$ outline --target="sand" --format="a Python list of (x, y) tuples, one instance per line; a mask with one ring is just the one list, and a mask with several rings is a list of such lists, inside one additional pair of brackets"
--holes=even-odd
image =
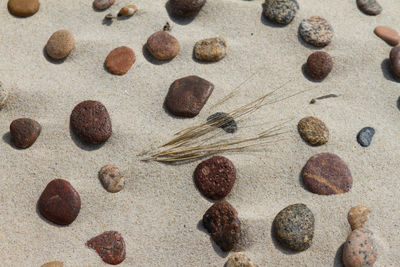
[[(224, 154), (237, 166), (237, 182), (227, 199), (239, 212), (244, 236), (239, 249), (261, 266), (340, 266), (340, 248), (350, 231), (346, 218), (348, 210), (354, 205), (365, 205), (372, 211), (366, 227), (374, 232), (380, 255), (375, 266), (398, 266), (400, 257), (400, 199), (398, 162), (400, 147), (398, 137), (400, 130), (399, 110), (396, 106), (400, 85), (387, 70), (387, 60), (391, 47), (373, 34), (374, 26), (381, 25), (398, 26), (399, 0), (379, 0), (384, 9), (381, 15), (374, 17), (365, 15), (358, 10), (354, 1), (332, 0), (298, 0), (301, 8), (293, 22), (286, 27), (278, 27), (266, 21), (261, 15), (261, 1), (209, 0), (197, 17), (192, 21), (171, 19), (162, 0), (135, 0), (140, 12), (130, 19), (118, 21), (109, 26), (102, 24), (102, 18), (109, 12), (115, 13), (130, 0), (121, 0), (105, 12), (94, 12), (90, 0), (62, 1), (41, 0), (40, 12), (29, 18), (22, 19), (11, 16), (7, 10), (7, 0), (0, 0), (0, 79), (11, 92), (10, 102), (0, 113), (0, 204), (0, 260), (2, 266), (38, 266), (52, 260), (64, 261), (65, 266), (103, 266), (100, 256), (84, 245), (87, 240), (107, 230), (118, 230), (126, 240), (127, 258), (120, 266), (223, 266), (229, 254), (223, 253), (214, 245), (200, 223), (203, 214), (213, 204), (197, 192), (192, 179), (193, 170), (200, 161), (176, 165), (140, 162), (136, 155), (156, 141), (166, 141), (178, 130), (203, 121), (215, 111), (228, 111), (250, 101), (291, 80), (284, 90), (286, 94), (309, 90), (299, 96), (266, 107), (239, 123), (239, 136), (249, 136), (265, 128), (264, 122), (275, 122), (281, 119), (291, 119), (284, 140), (258, 149), (258, 151)], [(349, 165), (355, 182), (350, 193), (332, 196), (320, 196), (308, 192), (299, 181), (299, 173), (310, 156), (322, 152), (335, 152)], [(302, 68), (309, 54), (316, 50), (300, 41), (297, 32), (301, 19), (318, 14), (330, 21), (335, 31), (333, 42), (323, 50), (333, 55), (335, 65), (331, 74), (321, 83), (312, 82), (303, 75)], [(316, 221), (315, 235), (312, 246), (307, 251), (294, 254), (282, 249), (271, 237), (271, 225), (276, 213), (293, 203), (304, 203), (313, 211)], [(162, 107), (169, 85), (176, 79), (193, 73), (215, 83), (215, 90), (199, 115), (193, 119), (180, 119), (169, 115)], [(69, 117), (74, 105), (88, 99), (101, 101), (107, 107), (113, 122), (113, 135), (102, 147), (84, 146), (69, 133)], [(56, 178), (65, 178), (81, 195), (82, 208), (76, 220), (69, 227), (59, 227), (48, 222), (37, 214), (36, 202), (47, 183)], [(172, 62), (161, 64), (142, 52), (147, 36), (162, 28), (167, 20), (172, 24), (172, 33), (181, 43), (181, 52)], [(21, 117), (29, 117), (41, 123), (43, 130), (35, 144), (27, 150), (16, 150), (10, 143), (8, 131), (11, 121)], [(192, 59), (193, 44), (198, 40), (216, 36), (224, 36), (231, 47), (227, 57), (218, 63), (202, 64)], [(295, 128), (299, 119), (313, 114), (327, 123), (331, 136), (329, 142), (322, 147), (310, 147), (302, 141)], [(51, 34), (60, 29), (68, 29), (75, 35), (76, 48), (62, 64), (46, 59), (43, 48)], [(137, 61), (125, 76), (115, 76), (104, 70), (103, 64), (108, 52), (121, 45), (127, 45), (136, 52)], [(104, 164), (116, 164), (125, 173), (126, 186), (120, 193), (112, 194), (104, 190), (96, 174)], [(356, 141), (356, 133), (365, 126), (375, 127), (376, 133), (370, 148), (362, 148)], [(216, 108), (211, 106), (256, 71), (255, 76), (242, 87), (235, 98)], [(341, 94), (339, 98), (326, 99), (310, 105), (311, 98), (330, 93)]]

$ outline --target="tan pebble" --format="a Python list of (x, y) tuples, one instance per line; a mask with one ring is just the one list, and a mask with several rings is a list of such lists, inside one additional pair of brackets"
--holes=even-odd
[(392, 46), (396, 46), (400, 42), (400, 38), (399, 33), (395, 30), (389, 27), (385, 26), (377, 26), (374, 30), (374, 32), (377, 36), (383, 40), (388, 44)]
[(51, 261), (53, 262), (49, 262), (47, 263), (42, 265), (41, 267), (63, 267), (63, 263), (59, 261)]
[(137, 11), (137, 6), (135, 5), (129, 5), (124, 7), (119, 11), (118, 16), (130, 16), (134, 15)]
[(360, 228), (351, 232), (346, 241), (343, 248), (343, 253), (342, 258), (343, 262), (346, 267), (372, 267), (377, 259), (378, 254), (375, 242), (372, 237), (373, 233), (369, 230), (364, 228)]
[(249, 258), (242, 253), (236, 253), (230, 257), (226, 263), (225, 267), (257, 267), (257, 265), (252, 262)]
[(147, 41), (146, 46), (148, 50), (153, 56), (159, 60), (170, 60), (174, 58), (178, 53), (180, 48), (178, 40), (173, 36), (165, 31), (158, 31), (150, 36)]
[(194, 48), (194, 53), (196, 58), (201, 61), (211, 62), (215, 62), (220, 60), (224, 58), (226, 56), (228, 49), (228, 45), (225, 39), (223, 38), (217, 37), (215, 38), (210, 38), (198, 41), (195, 45)]
[(322, 145), (328, 142), (329, 138), (329, 131), (325, 123), (319, 119), (315, 117), (309, 116), (311, 117), (306, 117), (300, 120), (298, 124), (298, 131), (303, 140), (305, 141), (309, 144), (313, 146), (317, 146)]
[(348, 213), (348, 221), (350, 225), (352, 230), (359, 229), (357, 228), (362, 228), (364, 224), (368, 219), (368, 215), (370, 214), (370, 210), (364, 206), (359, 205), (361, 206), (356, 206), (351, 208)]
[(46, 46), (46, 51), (48, 55), (54, 59), (62, 59), (67, 57), (73, 49), (75, 45), (75, 40), (71, 32), (67, 30), (59, 30), (52, 34), (52, 35), (49, 39)]
[(124, 187), (125, 183), (123, 176), (119, 170), (115, 165), (108, 164), (108, 165), (103, 166), (99, 172), (99, 177), (101, 181), (104, 188), (108, 191), (114, 193), (121, 191)]
[(8, 90), (6, 90), (3, 86), (1, 82), (0, 83), (0, 109), (6, 104), (9, 94)]

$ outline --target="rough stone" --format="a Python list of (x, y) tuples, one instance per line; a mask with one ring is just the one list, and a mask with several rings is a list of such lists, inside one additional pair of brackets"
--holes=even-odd
[(10, 125), (10, 132), (11, 140), (16, 147), (23, 149), (30, 147), (36, 141), (39, 136), (41, 132), (42, 127), (37, 121), (27, 118), (21, 118), (13, 121)]
[(298, 2), (295, 0), (266, 0), (264, 5), (265, 13), (266, 17), (270, 20), (275, 23), (286, 25), (290, 23), (294, 18), (299, 8)]
[(165, 31), (158, 31), (150, 36), (147, 41), (146, 46), (148, 50), (152, 56), (159, 60), (170, 60), (177, 56), (179, 51), (180, 47), (178, 40), (172, 35)]
[(52, 58), (57, 60), (66, 58), (71, 52), (74, 48), (75, 44), (75, 40), (71, 32), (67, 30), (59, 30), (52, 34), (52, 35), (49, 39), (46, 45), (46, 51), (48, 55)]
[(175, 16), (186, 17), (188, 17), (196, 15), (206, 3), (206, 0), (169, 0), (169, 3), (171, 11)]
[(346, 267), (372, 267), (377, 259), (378, 255), (377, 248), (374, 240), (373, 239), (373, 233), (369, 230), (364, 228), (360, 228), (351, 232), (346, 241), (344, 245), (342, 258), (343, 262)]
[(226, 56), (228, 49), (228, 45), (225, 39), (220, 37), (216, 37), (214, 38), (210, 38), (201, 40), (197, 42), (196, 43), (194, 47), (194, 52), (195, 58), (199, 60), (200, 61), (210, 62), (214, 62), (218, 61), (222, 59)]
[(229, 258), (224, 267), (258, 267), (257, 265), (252, 262), (250, 258), (249, 258), (244, 254), (240, 252), (241, 253), (237, 253), (229, 257)]
[(125, 260), (126, 254), (126, 248), (124, 240), (121, 234), (115, 231), (107, 231), (93, 238), (86, 242), (86, 246), (95, 250), (104, 262), (110, 264), (115, 265), (119, 264)]
[(351, 208), (348, 213), (348, 217), (347, 218), (352, 230), (354, 230), (359, 228), (363, 228), (363, 227), (365, 223), (368, 219), (368, 215), (370, 214), (370, 210), (364, 206), (363, 206), (359, 205), (361, 206), (356, 206)]
[(101, 181), (103, 186), (108, 192), (115, 193), (120, 191), (124, 188), (125, 182), (125, 180), (122, 175), (117, 166), (108, 164), (102, 167), (99, 172), (99, 177)]
[(331, 25), (323, 18), (319, 16), (313, 16), (303, 20), (300, 25), (299, 30), (300, 35), (305, 42), (314, 46), (318, 47), (322, 47), (328, 45), (331, 41), (334, 35), (334, 31)]
[(311, 117), (306, 117), (300, 120), (298, 124), (298, 131), (300, 135), (303, 139), (305, 141), (311, 145), (316, 146), (322, 145), (328, 142), (329, 136), (329, 131), (325, 123), (319, 119), (315, 117), (309, 116)]
[(333, 67), (333, 62), (332, 57), (327, 53), (322, 51), (318, 51), (313, 53), (308, 57), (306, 65), (307, 74), (313, 79), (321, 80), (322, 79), (326, 78), (331, 71)]

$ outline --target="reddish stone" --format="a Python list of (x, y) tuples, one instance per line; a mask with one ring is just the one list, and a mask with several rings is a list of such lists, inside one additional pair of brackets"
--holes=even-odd
[(124, 261), (126, 256), (125, 243), (123, 238), (121, 234), (115, 231), (107, 231), (87, 241), (86, 246), (95, 250), (102, 259), (105, 262), (109, 264), (116, 265)]
[(16, 147), (24, 149), (30, 147), (37, 139), (41, 132), (41, 125), (36, 121), (31, 119), (25, 118), (21, 118), (13, 121), (10, 125), (10, 133), (11, 139), (13, 143)]
[(112, 73), (118, 75), (122, 75), (126, 73), (127, 73), (134, 63), (136, 59), (134, 51), (130, 48), (125, 46), (121, 46), (121, 47), (116, 48), (110, 52), (105, 61), (105, 64), (108, 70)]

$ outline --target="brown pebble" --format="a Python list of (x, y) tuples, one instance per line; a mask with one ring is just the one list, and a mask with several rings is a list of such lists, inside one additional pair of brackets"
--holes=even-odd
[(40, 4), (38, 0), (9, 0), (8, 3), (8, 9), (11, 14), (15, 16), (22, 17), (28, 17), (33, 15), (39, 10)]
[(63, 264), (63, 262), (57, 261), (51, 261), (53, 262), (49, 262), (47, 263), (42, 265), (41, 267), (61, 267), (65, 266)]
[(393, 73), (396, 77), (400, 78), (400, 46), (396, 46), (391, 49), (390, 56), (391, 69)]
[(305, 141), (309, 144), (313, 146), (317, 146), (322, 145), (328, 142), (329, 136), (329, 131), (325, 123), (319, 119), (315, 117), (309, 116), (311, 117), (306, 117), (300, 120), (297, 127), (298, 127), (298, 131), (303, 140)]
[(377, 36), (383, 40), (388, 44), (392, 46), (394, 46), (398, 45), (400, 41), (400, 37), (398, 32), (395, 30), (389, 27), (385, 26), (377, 26), (374, 30), (374, 32)]
[(105, 61), (105, 64), (108, 70), (112, 73), (118, 75), (123, 75), (128, 72), (134, 63), (136, 59), (134, 51), (130, 48), (125, 46), (121, 46), (121, 47), (116, 48), (110, 52)]
[(368, 220), (368, 216), (370, 213), (369, 209), (364, 206), (355, 206), (350, 209), (348, 213), (348, 217), (347, 218), (352, 230), (358, 229), (363, 227), (365, 222)]
[(103, 166), (99, 172), (99, 177), (101, 181), (103, 186), (108, 192), (115, 193), (120, 191), (124, 188), (125, 182), (123, 176), (116, 165), (108, 164), (104, 166)]
[(63, 59), (67, 57), (71, 52), (73, 49), (75, 45), (75, 40), (71, 32), (67, 30), (59, 30), (52, 34), (52, 35), (49, 39), (46, 45), (46, 51), (49, 56), (54, 59)]
[(223, 38), (218, 37), (214, 38), (210, 38), (198, 41), (196, 43), (194, 47), (194, 54), (196, 58), (197, 59), (201, 61), (210, 62), (214, 62), (218, 61), (222, 59), (226, 56), (228, 50), (228, 46), (226, 40)]
[(126, 254), (125, 242), (122, 236), (119, 232), (115, 231), (107, 231), (93, 238), (86, 242), (86, 246), (95, 250), (104, 262), (110, 264), (115, 265), (119, 264), (125, 260)]
[(115, 3), (115, 0), (94, 0), (93, 5), (96, 9), (101, 10), (105, 10), (107, 9)]
[(42, 127), (37, 121), (27, 118), (21, 118), (13, 121), (10, 125), (10, 133), (11, 139), (13, 143), (16, 147), (24, 149), (30, 147), (36, 141), (39, 136), (41, 132)]
[(129, 5), (127, 6), (126, 6), (120, 9), (119, 14), (118, 12), (118, 16), (130, 16), (134, 15), (137, 11), (138, 10), (136, 5)]
[(308, 57), (306, 65), (307, 74), (313, 79), (317, 79), (318, 80), (323, 79), (328, 76), (328, 75), (331, 71), (333, 67), (333, 61), (331, 57), (328, 53), (322, 51), (318, 51), (313, 53)]
[(158, 31), (150, 36), (147, 41), (146, 46), (148, 50), (156, 59), (161, 60), (170, 60), (174, 58), (178, 53), (180, 48), (178, 40), (172, 35), (165, 31)]
[(378, 254), (377, 249), (375, 242), (373, 238), (373, 233), (369, 230), (364, 228), (360, 228), (351, 232), (346, 241), (343, 248), (343, 253), (342, 258), (343, 262), (346, 267), (372, 267), (377, 259)]
[(169, 0), (169, 5), (171, 9), (171, 11), (174, 15), (184, 17), (194, 16), (195, 15), (199, 12), (206, 2), (206, 0)]

